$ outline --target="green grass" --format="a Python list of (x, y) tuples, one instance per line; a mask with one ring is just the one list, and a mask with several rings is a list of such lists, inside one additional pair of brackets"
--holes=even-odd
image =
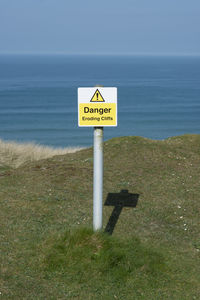
[(160, 287), (160, 279), (164, 280), (168, 280), (167, 269), (164, 258), (161, 254), (154, 251), (150, 248), (142, 245), (138, 238), (133, 238), (125, 240), (114, 238), (102, 232), (95, 233), (90, 229), (82, 228), (71, 231), (67, 231), (63, 236), (58, 239), (54, 239), (45, 244), (42, 262), (42, 269), (56, 277), (62, 277), (73, 286), (78, 293), (77, 286), (82, 286), (93, 292), (92, 298), (95, 298), (96, 291), (99, 291), (97, 300), (100, 295), (111, 298), (115, 295), (117, 288), (126, 296), (127, 290), (126, 286), (128, 282), (139, 288), (144, 283), (148, 289)]
[[(91, 229), (92, 225), (92, 188), (93, 156), (92, 149), (86, 149), (82, 151), (35, 162), (29, 162), (16, 169), (2, 165), (0, 169), (0, 199), (1, 203), (0, 218), (1, 222), (0, 233), (0, 298), (5, 299), (147, 299), (199, 299), (200, 291), (200, 232), (199, 228), (200, 194), (200, 135), (186, 135), (161, 141), (154, 141), (138, 137), (125, 137), (112, 139), (104, 143), (104, 201), (109, 193), (117, 193), (124, 189), (140, 195), (136, 208), (123, 208), (112, 236), (101, 232), (93, 233)], [(114, 207), (103, 206), (103, 228), (105, 228)]]

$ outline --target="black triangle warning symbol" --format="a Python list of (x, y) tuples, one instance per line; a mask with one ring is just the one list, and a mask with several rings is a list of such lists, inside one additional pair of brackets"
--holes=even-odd
[(98, 89), (97, 89), (94, 94), (90, 101), (91, 102), (105, 102), (105, 101), (102, 96)]

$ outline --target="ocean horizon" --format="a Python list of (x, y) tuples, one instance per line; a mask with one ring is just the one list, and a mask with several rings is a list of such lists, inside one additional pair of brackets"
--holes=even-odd
[(161, 139), (184, 134), (200, 134), (200, 56), (187, 56), (119, 55), (12, 55), (0, 54), (0, 139), (21, 142), (32, 142), (57, 147), (82, 146), (93, 146), (93, 128), (78, 128), (78, 121), (77, 92), (78, 87), (92, 87), (99, 84), (108, 87), (118, 87), (118, 128), (104, 128), (104, 140), (121, 136), (141, 136), (153, 139)]

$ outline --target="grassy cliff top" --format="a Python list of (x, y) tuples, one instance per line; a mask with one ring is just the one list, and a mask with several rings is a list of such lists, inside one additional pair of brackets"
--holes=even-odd
[(200, 292), (200, 275), (199, 271), (200, 245), (199, 213), (200, 209), (200, 135), (186, 135), (159, 141), (155, 141), (139, 137), (124, 137), (112, 139), (104, 143), (104, 202), (110, 193), (121, 194), (125, 189), (128, 194), (137, 194), (137, 207), (105, 205), (103, 209), (103, 229), (111, 227), (112, 236), (103, 233), (93, 234), (91, 230), (92, 224), (92, 196), (93, 154), (91, 148), (38, 161), (28, 161), (16, 169), (4, 165), (0, 165), (0, 182), (1, 258), (0, 295), (7, 299), (198, 299)]

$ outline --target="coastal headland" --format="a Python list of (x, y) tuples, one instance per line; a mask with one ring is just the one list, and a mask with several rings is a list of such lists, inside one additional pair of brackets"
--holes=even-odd
[(200, 191), (199, 185), (200, 171), (200, 135), (191, 135), (187, 134), (158, 141), (140, 137), (127, 137), (115, 138), (104, 142), (104, 203), (110, 194), (119, 195), (124, 191), (131, 195), (138, 195), (137, 205), (123, 207), (112, 225), (112, 235), (104, 231), (114, 218), (113, 211), (117, 209), (117, 204), (113, 206), (103, 205), (103, 232), (93, 234), (92, 229), (93, 148), (87, 148), (73, 153), (57, 154), (39, 160), (27, 156), (21, 164), (16, 163), (12, 148), (12, 158), (8, 164), (9, 148), (1, 150), (0, 178), (1, 262), (0, 295), (3, 299), (150, 299), (198, 299), (200, 292), (200, 250), (199, 231)]

